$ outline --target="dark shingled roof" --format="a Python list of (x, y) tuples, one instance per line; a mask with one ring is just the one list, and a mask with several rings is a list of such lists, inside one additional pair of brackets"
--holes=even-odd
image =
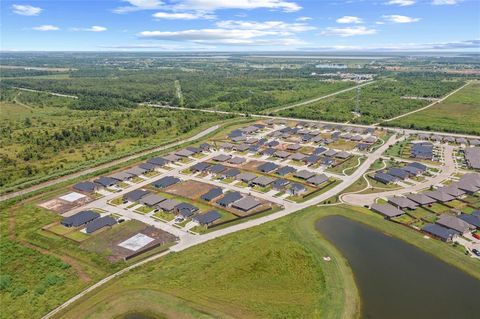
[(373, 180), (374, 179), (385, 184), (393, 183), (394, 182), (398, 181), (398, 177), (394, 176), (382, 172), (378, 172), (373, 176)]
[(218, 187), (217, 187), (210, 190), (206, 193), (202, 195), (201, 194), (201, 199), (205, 200), (206, 201), (210, 201), (222, 195), (223, 193), (222, 189)]
[(207, 169), (207, 171), (212, 172), (210, 173), (216, 174), (220, 173), (226, 170), (227, 168), (227, 167), (221, 164), (215, 164)]
[(82, 192), (86, 192), (90, 193), (95, 191), (97, 187), (97, 184), (94, 183), (89, 181), (85, 181), (87, 182), (82, 182), (78, 183), (73, 186), (74, 189)]
[(290, 166), (285, 166), (280, 168), (279, 168), (275, 173), (281, 176), (284, 176), (290, 173), (296, 172), (296, 169)]
[(314, 172), (309, 171), (305, 170), (303, 170), (296, 172), (294, 175), (295, 177), (307, 180), (308, 179), (316, 175)]
[(404, 212), (396, 207), (390, 204), (373, 204), (370, 209), (385, 216), (389, 218), (399, 216), (404, 214)]
[(156, 157), (147, 161), (147, 163), (157, 166), (165, 166), (168, 162), (164, 159), (160, 157)]
[(104, 187), (106, 187), (117, 184), (119, 181), (113, 178), (109, 177), (100, 177), (94, 181), (95, 183), (100, 185)]
[(112, 226), (116, 224), (118, 222), (113, 217), (109, 216), (105, 216), (96, 219), (86, 224), (86, 233), (92, 233), (104, 227), (108, 226)]
[(270, 162), (266, 162), (258, 166), (257, 168), (259, 171), (267, 173), (272, 171), (278, 168), (278, 165), (274, 163)]
[(143, 197), (138, 201), (142, 204), (149, 206), (153, 206), (165, 200), (166, 198), (162, 196), (155, 194), (149, 194)]
[(77, 227), (85, 224), (101, 216), (100, 215), (100, 214), (96, 212), (89, 210), (85, 210), (87, 211), (82, 211), (71, 216), (67, 217), (62, 220), (61, 224), (67, 227)]
[(421, 230), (425, 232), (441, 239), (445, 241), (449, 241), (458, 234), (458, 233), (453, 230), (444, 227), (436, 224), (426, 224)]
[(217, 201), (216, 203), (220, 205), (225, 207), (238, 200), (242, 198), (242, 195), (238, 192), (230, 192), (232, 193), (227, 193), (224, 197), (218, 200)]
[(475, 216), (470, 214), (461, 214), (457, 217), (460, 219), (466, 222), (471, 225), (475, 226), (476, 228), (480, 228), (480, 217)]
[(205, 162), (200, 162), (196, 164), (192, 166), (191, 166), (190, 170), (194, 172), (201, 172), (205, 171), (209, 166), (210, 168), (210, 164), (209, 164)]
[(221, 214), (219, 212), (215, 211), (210, 211), (204, 214), (200, 214), (193, 217), (192, 219), (202, 225), (207, 225), (212, 223), (218, 219), (221, 218)]
[(423, 194), (410, 194), (406, 196), (409, 199), (421, 205), (426, 205), (431, 204), (436, 202), (436, 200)]
[(443, 213), (437, 221), (436, 219), (436, 224), (443, 226), (447, 228), (452, 229), (462, 234), (470, 230), (476, 228), (463, 220), (451, 215), (444, 214)]
[(284, 179), (276, 179), (278, 180), (274, 181), (272, 185), (274, 189), (282, 189), (290, 183), (288, 180)]
[(157, 188), (165, 188), (180, 182), (180, 179), (172, 176), (166, 176), (153, 183), (151, 184)]
[(404, 208), (412, 209), (412, 210), (419, 206), (419, 204), (405, 197), (393, 196), (392, 197), (388, 197), (388, 202), (399, 208), (403, 209)]
[(399, 178), (403, 180), (409, 177), (410, 174), (406, 171), (400, 168), (392, 167), (388, 169), (387, 174), (398, 177)]
[(240, 175), (240, 170), (236, 168), (231, 168), (233, 169), (230, 169), (222, 173), (222, 175), (226, 178), (234, 177), (238, 175), (239, 173)]
[(189, 211), (193, 214), (195, 212), (199, 210), (197, 207), (191, 204), (182, 202), (176, 206), (175, 207), (176, 210), (180, 212), (180, 211), (184, 210), (188, 210)]
[(156, 166), (152, 164), (147, 162), (148, 163), (142, 163), (137, 166), (145, 170), (146, 171), (150, 171), (154, 170)]
[(324, 174), (318, 174), (320, 175), (316, 175), (308, 179), (307, 180), (308, 183), (315, 185), (319, 185), (328, 181), (329, 180), (327, 176)]
[(434, 199), (440, 202), (447, 202), (455, 199), (455, 197), (448, 194), (444, 192), (440, 191), (436, 190), (438, 191), (431, 191), (423, 193), (425, 194), (425, 195)]
[(262, 202), (258, 199), (254, 197), (250, 196), (247, 196), (235, 202), (231, 206), (235, 208), (244, 211), (248, 211), (260, 205), (261, 205)]
[(136, 189), (123, 195), (123, 199), (126, 200), (133, 202), (139, 201), (141, 198), (149, 194), (149, 192), (145, 190), (140, 189)]

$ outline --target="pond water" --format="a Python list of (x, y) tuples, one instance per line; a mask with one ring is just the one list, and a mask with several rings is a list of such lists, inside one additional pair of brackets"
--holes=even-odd
[(353, 271), (360, 294), (362, 305), (362, 318), (375, 319), (419, 318), (426, 319), (461, 319), (480, 318), (480, 281), (426, 253), (415, 247), (395, 238), (390, 237), (370, 227), (340, 216), (331, 216), (321, 219), (316, 226), (318, 231), (338, 249), (348, 261)]
[(121, 319), (158, 319), (158, 317), (156, 317), (146, 314), (138, 312), (136, 313), (129, 313), (122, 316)]

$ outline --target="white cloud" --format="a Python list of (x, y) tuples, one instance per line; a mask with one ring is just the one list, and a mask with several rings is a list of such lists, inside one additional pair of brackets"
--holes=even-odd
[(383, 15), (382, 17), (386, 22), (395, 23), (410, 23), (417, 22), (421, 19), (419, 18), (414, 18), (406, 16), (398, 15)]
[(405, 6), (409, 6), (415, 4), (416, 1), (412, 0), (392, 0), (387, 3), (387, 4), (392, 5)]
[(354, 27), (347, 27), (343, 28), (331, 27), (325, 29), (320, 35), (333, 36), (348, 37), (362, 35), (369, 35), (374, 34), (378, 31), (375, 29), (368, 28), (364, 26), (358, 26)]
[(215, 17), (214, 15), (201, 13), (202, 12), (189, 13), (183, 12), (185, 13), (176, 13), (162, 12), (158, 12), (152, 15), (152, 16), (158, 19), (175, 20), (185, 20), (206, 19), (214, 19)]
[(107, 28), (102, 26), (92, 26), (88, 28), (72, 28), (72, 31), (78, 31), (95, 32), (103, 32), (107, 30)]
[(14, 4), (13, 6), (12, 4), (13, 12), (20, 15), (29, 16), (35, 16), (40, 14), (43, 9), (29, 5), (20, 5)]
[(296, 18), (296, 21), (302, 21), (300, 22), (308, 21), (312, 20), (312, 18), (307, 16), (302, 16), (304, 17), (300, 17)]
[(160, 9), (162, 5), (164, 5), (163, 1), (157, 0), (124, 0), (124, 2), (126, 2), (130, 4), (129, 6), (125, 6), (119, 7), (113, 10), (113, 12), (121, 14), (121, 13), (125, 13), (143, 10), (149, 10)]
[(336, 21), (337, 23), (346, 24), (358, 24), (363, 23), (363, 20), (361, 18), (354, 16), (344, 16), (342, 17), (337, 19)]
[(458, 3), (460, 1), (458, 0), (433, 0), (432, 3), (432, 5), (454, 5)]
[(34, 27), (31, 29), (38, 31), (53, 31), (60, 30), (60, 28), (56, 26), (52, 25), (39, 25), (41, 26)]
[(301, 32), (308, 31), (316, 28), (305, 23), (289, 23), (281, 21), (267, 21), (263, 22), (249, 21), (227, 20), (225, 21), (221, 21), (216, 23), (217, 26), (221, 28), (228, 29), (256, 30), (266, 30), (280, 32), (284, 33)]

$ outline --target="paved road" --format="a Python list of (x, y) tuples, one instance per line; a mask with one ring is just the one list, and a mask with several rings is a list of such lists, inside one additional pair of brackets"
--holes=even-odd
[(73, 95), (62, 94), (53, 92), (37, 90), (25, 88), (19, 87), (12, 87), (14, 88), (22, 91), (33, 92), (43, 93), (55, 96), (61, 97), (65, 97), (69, 98), (78, 99), (78, 97)]
[(200, 139), (213, 132), (217, 130), (221, 126), (215, 125), (210, 127), (187, 139), (172, 143), (159, 147), (124, 157), (120, 159), (74, 173), (60, 177), (56, 179), (52, 180), (24, 189), (14, 192), (10, 193), (0, 196), (0, 202), (22, 195), (30, 193), (41, 189), (47, 187), (66, 181), (107, 168), (138, 158), (151, 153), (160, 151), (183, 144), (187, 142), (191, 142)]
[(430, 178), (423, 182), (408, 187), (395, 190), (369, 194), (347, 194), (342, 196), (342, 200), (347, 204), (359, 206), (370, 205), (379, 197), (384, 198), (389, 196), (405, 194), (418, 191), (429, 188), (430, 186), (439, 184), (456, 172), (455, 164), (453, 158), (453, 151), (454, 147), (450, 145), (443, 145), (444, 161), (445, 159), (444, 165), (440, 167), (441, 169), (440, 173), (434, 177)]
[(150, 261), (155, 260), (165, 255), (169, 252), (178, 252), (206, 242), (210, 240), (253, 227), (278, 219), (313, 205), (316, 205), (339, 193), (348, 187), (364, 174), (375, 160), (379, 159), (385, 150), (391, 145), (395, 144), (397, 140), (393, 135), (388, 141), (374, 152), (368, 155), (367, 159), (359, 167), (353, 174), (344, 178), (341, 183), (324, 193), (310, 200), (296, 204), (290, 203), (285, 205), (285, 209), (281, 211), (265, 216), (205, 234), (201, 235), (193, 235), (188, 233), (180, 234), (180, 240), (178, 244), (171, 247), (169, 251), (151, 257), (107, 277), (73, 297), (60, 306), (56, 308), (42, 318), (45, 319), (50, 318), (90, 292), (110, 281), (115, 278), (119, 277), (127, 271), (133, 269)]
[(466, 84), (448, 94), (441, 98), (426, 106), (407, 113), (403, 114), (387, 120), (384, 120), (384, 122), (388, 122), (404, 117), (429, 108), (439, 103), (440, 103), (452, 95), (456, 93), (464, 88), (472, 82), (467, 82)]
[(289, 109), (309, 104), (314, 103), (323, 99), (324, 99), (340, 94), (357, 89), (358, 88), (377, 82), (375, 81), (370, 81), (362, 84), (358, 85), (345, 89), (329, 94), (319, 97), (304, 101), (296, 103), (295, 104), (283, 107), (270, 110), (269, 112), (278, 112), (287, 109)]

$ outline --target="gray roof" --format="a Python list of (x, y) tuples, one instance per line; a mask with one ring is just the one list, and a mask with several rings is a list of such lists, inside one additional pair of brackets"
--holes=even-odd
[(71, 216), (67, 217), (62, 220), (61, 224), (68, 227), (77, 227), (87, 223), (101, 216), (100, 215), (100, 214), (96, 212), (89, 210), (85, 210), (87, 211), (82, 211), (75, 214)]
[(439, 216), (441, 217), (436, 221), (436, 224), (452, 229), (462, 234), (474, 228), (472, 225), (454, 216), (444, 214), (444, 215)]
[(205, 171), (209, 166), (210, 168), (210, 164), (209, 164), (205, 162), (200, 162), (190, 167), (190, 170), (194, 172), (201, 172)]
[(448, 194), (439, 190), (435, 191), (424, 192), (425, 195), (434, 199), (440, 202), (447, 202), (455, 199), (455, 197)]
[(180, 179), (172, 176), (166, 176), (152, 183), (152, 185), (158, 188), (165, 188), (180, 182)]
[(405, 197), (393, 196), (392, 197), (388, 197), (388, 202), (398, 207), (403, 209), (404, 208), (415, 209), (419, 204)]
[(295, 172), (296, 172), (296, 169), (293, 167), (289, 166), (285, 166), (280, 168), (279, 167), (275, 173), (279, 175), (284, 176), (290, 173)]
[(371, 207), (372, 210), (385, 216), (390, 218), (393, 217), (399, 216), (404, 214), (404, 212), (396, 207), (390, 204), (373, 204)]
[(465, 158), (468, 166), (474, 169), (480, 169), (480, 147), (469, 147), (464, 150)]
[(282, 189), (290, 183), (288, 180), (284, 179), (278, 179), (274, 181), (272, 185), (273, 185), (273, 188), (278, 189)]
[(76, 190), (83, 192), (93, 192), (96, 190), (97, 186), (97, 184), (89, 181), (84, 181), (86, 182), (81, 182), (74, 185), (73, 188)]
[(324, 174), (318, 174), (320, 175), (316, 175), (308, 179), (307, 180), (308, 183), (316, 185), (319, 185), (328, 181), (329, 180), (327, 176)]
[(450, 240), (458, 234), (456, 231), (452, 230), (436, 224), (426, 224), (422, 229), (422, 231), (426, 232), (441, 239), (445, 241), (449, 241)]
[(145, 172), (154, 170), (156, 166), (156, 165), (146, 162), (148, 163), (142, 163), (137, 166), (145, 170)]
[(166, 211), (172, 211), (179, 203), (178, 201), (171, 199), (167, 199), (157, 204), (157, 208)]
[(109, 177), (122, 181), (128, 180), (129, 179), (133, 177), (133, 175), (125, 172), (116, 172), (118, 173), (111, 174)]
[(330, 149), (324, 153), (325, 156), (330, 157), (335, 156), (337, 153), (338, 152), (332, 149)]
[(210, 211), (204, 214), (200, 214), (193, 217), (192, 219), (203, 225), (207, 225), (212, 223), (216, 220), (220, 218), (221, 218), (221, 214), (219, 212), (215, 211)]
[(246, 159), (242, 157), (234, 157), (229, 160), (228, 159), (228, 163), (233, 164), (241, 164), (247, 161), (246, 160)]
[(133, 202), (139, 201), (142, 197), (148, 195), (149, 193), (148, 191), (141, 189), (137, 189), (123, 195), (123, 199)]
[(305, 170), (302, 170), (295, 173), (294, 174), (295, 177), (307, 180), (308, 179), (316, 175), (314, 172), (309, 171)]
[(225, 154), (222, 154), (218, 155), (212, 158), (212, 160), (220, 162), (224, 162), (228, 160), (233, 157), (230, 155)]
[(146, 172), (146, 170), (138, 166), (134, 166), (136, 167), (133, 167), (124, 171), (125, 173), (130, 174), (134, 176), (138, 176), (141, 175)]
[(154, 206), (167, 198), (164, 197), (156, 194), (151, 193), (143, 197), (139, 200), (140, 203), (149, 206)]
[(274, 182), (275, 180), (276, 179), (271, 177), (265, 176), (259, 176), (250, 182), (256, 185), (263, 186), (267, 186)]
[(206, 201), (210, 201), (222, 195), (223, 193), (222, 189), (218, 187), (217, 187), (210, 189), (208, 192), (202, 195), (201, 194), (201, 199), (205, 200)]
[(337, 153), (336, 152), (335, 157), (343, 159), (350, 158), (348, 157), (352, 156), (351, 154), (345, 151), (342, 151)]
[(279, 150), (277, 151), (276, 151), (274, 155), (281, 158), (288, 158), (286, 157), (290, 156), (291, 153), (284, 151)]
[(466, 192), (463, 190), (459, 189), (456, 185), (456, 183), (454, 183), (448, 186), (440, 188), (439, 190), (452, 196), (456, 197), (464, 195)]
[(221, 175), (222, 175), (227, 178), (232, 177), (234, 177), (238, 175), (239, 173), (240, 175), (240, 170), (236, 168), (231, 168), (233, 169), (230, 169), (221, 173)]
[(406, 196), (409, 199), (421, 205), (426, 205), (431, 204), (436, 202), (436, 200), (423, 194), (410, 194)]
[(190, 150), (186, 149), (181, 149), (183, 150), (180, 150), (176, 152), (175, 151), (175, 155), (182, 157), (188, 157), (194, 154), (194, 152)]
[(262, 202), (258, 199), (254, 197), (250, 196), (247, 196), (237, 201), (232, 204), (232, 207), (239, 209), (243, 211), (248, 211), (260, 205), (261, 205)]
[(381, 172), (376, 172), (373, 177), (373, 179), (383, 183), (386, 184), (392, 183), (398, 181), (398, 177), (394, 176)]
[(146, 162), (156, 166), (162, 166), (166, 165), (168, 161), (163, 158), (159, 157), (155, 157), (155, 158), (150, 159)]
[(117, 223), (116, 219), (110, 216), (106, 216), (98, 218), (97, 218), (92, 221), (87, 223), (86, 226), (86, 233), (92, 233), (104, 227), (108, 226), (112, 226), (116, 224)]
[(104, 187), (106, 187), (117, 184), (119, 181), (119, 180), (109, 177), (101, 177), (97, 179), (93, 182)]
[(293, 150), (295, 151), (301, 148), (301, 145), (299, 144), (289, 144), (287, 147), (288, 150)]
[(243, 172), (245, 173), (238, 174), (235, 178), (244, 182), (249, 182), (256, 178), (257, 176), (257, 175), (247, 172)]
[(461, 214), (457, 217), (460, 219), (477, 228), (480, 228), (480, 217), (475, 216), (471, 214)]
[(222, 198), (216, 201), (216, 203), (220, 205), (225, 207), (238, 200), (242, 198), (242, 195), (238, 192), (232, 192), (225, 194)]
[(257, 165), (257, 169), (262, 172), (266, 172), (267, 173), (272, 171), (278, 168), (278, 165), (274, 163), (270, 162), (267, 162), (262, 164), (258, 166)]
[(182, 158), (174, 154), (170, 154), (168, 155), (162, 157), (162, 158), (169, 162), (176, 162), (180, 160)]
[(307, 157), (307, 156), (301, 153), (295, 153), (293, 154), (288, 158), (292, 160), (300, 161)]
[(226, 170), (227, 168), (227, 167), (221, 164), (216, 164), (210, 167), (206, 170), (214, 174), (217, 174), (222, 172)]

